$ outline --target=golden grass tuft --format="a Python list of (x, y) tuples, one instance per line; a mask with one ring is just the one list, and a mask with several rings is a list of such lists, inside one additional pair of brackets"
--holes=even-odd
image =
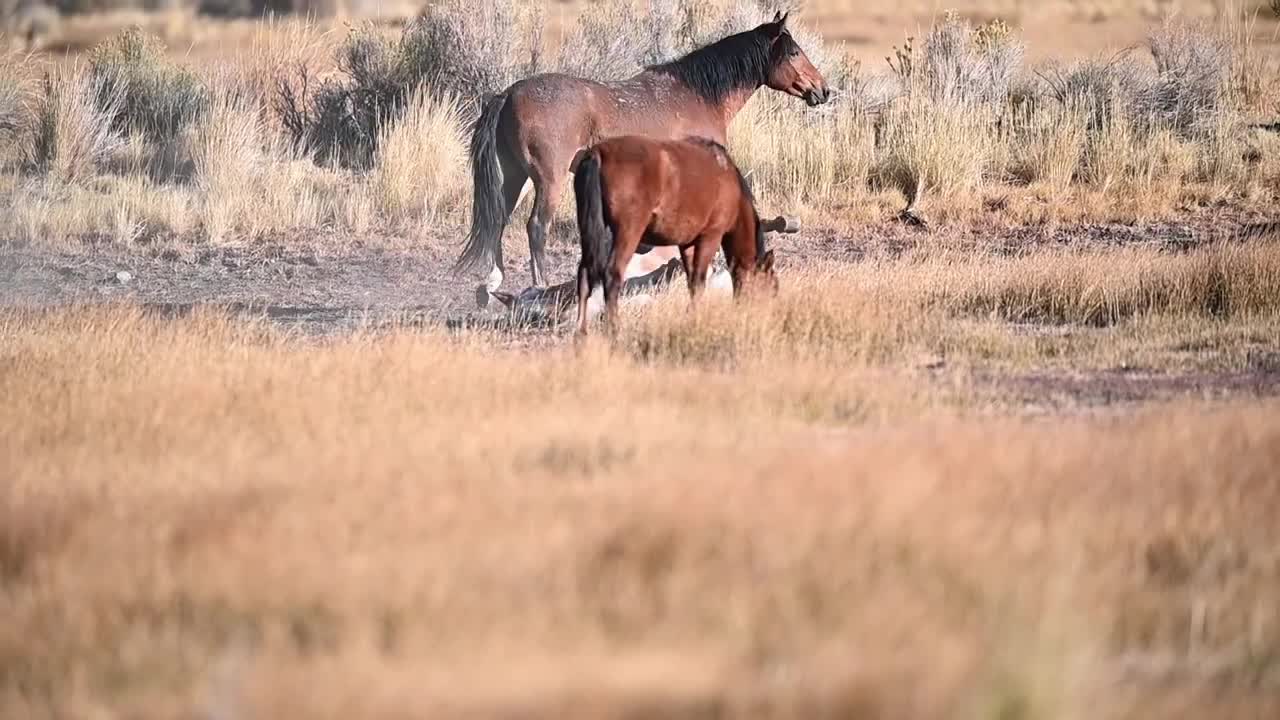
[(420, 91), (409, 100), (404, 116), (393, 126), (383, 129), (374, 166), (371, 183), (381, 211), (389, 219), (419, 218), (423, 224), (435, 223), (443, 215), (455, 212), (465, 203), (470, 180), (466, 127), (461, 103), (451, 95), (437, 98)]
[(877, 170), (881, 183), (897, 188), (906, 196), (909, 205), (914, 205), (926, 195), (937, 195), (942, 201), (955, 200), (967, 195), (979, 185), (987, 166), (993, 140), (992, 117), (986, 106), (956, 99), (934, 101), (917, 92), (888, 108)]
[(123, 99), (108, 95), (105, 107), (99, 105), (98, 96), (105, 90), (84, 69), (74, 66), (70, 68), (53, 68), (45, 77), (35, 116), (34, 126), (26, 162), (30, 170), (58, 183), (70, 183), (87, 180), (120, 142), (111, 125), (115, 109)]
[(223, 93), (215, 97), (201, 118), (196, 121), (189, 136), (188, 152), (193, 166), (192, 179), (198, 189), (202, 203), (200, 213), (205, 236), (214, 243), (224, 240), (230, 232), (253, 216), (261, 188), (261, 168), (266, 163), (264, 129), (257, 109), (245, 99)]

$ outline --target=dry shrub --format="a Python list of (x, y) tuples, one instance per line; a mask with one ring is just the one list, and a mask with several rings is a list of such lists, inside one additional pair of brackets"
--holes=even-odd
[(956, 101), (989, 105), (998, 109), (1007, 100), (1012, 82), (1019, 71), (1025, 51), (1021, 41), (1000, 20), (976, 29), (958, 15), (948, 12), (940, 23), (931, 28), (918, 57), (909, 58), (906, 72), (901, 73), (906, 83), (915, 85), (915, 90), (925, 92), (936, 102)]
[[(621, 80), (638, 73), (646, 66), (671, 60), (696, 46), (695, 12), (699, 10), (699, 4), (668, 0), (640, 4), (634, 0), (608, 0), (586, 6), (564, 42), (556, 61), (558, 70), (575, 76), (603, 80)], [(719, 9), (714, 2), (700, 8), (709, 15)]]
[(1246, 150), (1241, 128), (1235, 118), (1220, 114), (1205, 131), (1197, 146), (1198, 153), (1196, 173), (1199, 180), (1208, 184), (1219, 194), (1231, 194), (1246, 189), (1251, 182), (1250, 171), (1245, 160)]
[(455, 0), (428, 5), (394, 40), (387, 39), (372, 24), (355, 27), (335, 50), (340, 77), (315, 83), (308, 68), (284, 69), (277, 76), (277, 108), (296, 145), (313, 155), (318, 162), (365, 170), (372, 166), (383, 131), (398, 121), (410, 98), (420, 90), (436, 97), (452, 96), (462, 103), (469, 120), (484, 97), (539, 69), (541, 19), (533, 5), (524, 3), (490, 3), (479, 6)]
[(93, 175), (99, 164), (121, 143), (112, 126), (117, 110), (124, 102), (121, 96), (111, 94), (107, 86), (79, 67), (52, 68), (43, 81), (43, 92), (36, 109), (34, 134), (27, 158), (27, 165), (30, 170), (59, 182), (69, 183), (83, 180)]
[(1232, 51), (1226, 39), (1204, 28), (1167, 22), (1149, 38), (1149, 46), (1155, 60), (1156, 74), (1150, 87), (1136, 99), (1136, 117), (1148, 119), (1154, 126), (1171, 128), (1185, 134), (1203, 136), (1210, 133), (1220, 120), (1220, 114), (1227, 111), (1227, 95), (1232, 67)]
[(400, 51), (407, 75), (427, 84), (436, 94), (451, 93), (475, 107), (485, 98), (519, 79), (542, 70), (541, 50), (543, 22), (541, 5), (521, 0), (515, 2), (474, 4), (465, 0), (444, 0), (427, 5), (414, 22), (407, 27), (401, 40)]
[(465, 129), (461, 102), (450, 95), (439, 99), (420, 91), (410, 101), (405, 113), (395, 125), (383, 131), (371, 179), (382, 212), (389, 218), (417, 217), (432, 223), (440, 213), (455, 209), (464, 202), (468, 176)]
[[(132, 27), (110, 40), (94, 48), (90, 55), (91, 72), (102, 89), (100, 107), (104, 110), (111, 109), (116, 131), (143, 133), (151, 142), (162, 145), (175, 142), (185, 128), (200, 116), (208, 100), (206, 90), (194, 73), (173, 63), (167, 57), (163, 40), (136, 27)], [(122, 98), (118, 105), (111, 105), (116, 97)]]
[(947, 13), (931, 30), (919, 50), (909, 41), (889, 62), (900, 81), (904, 96), (887, 107), (878, 132), (875, 176), (880, 184), (902, 190), (911, 208), (927, 190), (949, 200), (954, 200), (975, 188), (988, 170), (1000, 174), (1004, 163), (998, 155), (996, 120), (1004, 111), (1012, 84), (1019, 71), (1024, 51), (1020, 41), (1000, 22), (976, 29), (953, 13)]
[(1054, 62), (1038, 71), (1048, 95), (1060, 105), (1076, 105), (1087, 112), (1089, 133), (1099, 132), (1118, 112), (1130, 117), (1138, 98), (1145, 93), (1151, 82), (1149, 71), (1133, 59), (1131, 52), (1125, 51), (1108, 58), (1088, 58), (1064, 68)]
[(241, 89), (243, 95), (258, 104), (264, 121), (273, 133), (284, 134), (287, 130), (278, 111), (278, 84), (283, 82), (290, 87), (304, 71), (310, 78), (327, 70), (334, 60), (335, 34), (316, 24), (292, 19), (283, 19), (273, 16), (255, 23), (248, 48), (238, 52), (218, 70), (226, 76), (221, 81), (230, 82)]
[(194, 227), (199, 199), (189, 187), (179, 184), (155, 183), (144, 174), (128, 175), (101, 175), (89, 181), (68, 185), (44, 182), (23, 182), (9, 192), (3, 209), (9, 221), (0, 231), (0, 237), (57, 248), (81, 251), (84, 238), (109, 239), (126, 248), (137, 239), (155, 240), (184, 235)]

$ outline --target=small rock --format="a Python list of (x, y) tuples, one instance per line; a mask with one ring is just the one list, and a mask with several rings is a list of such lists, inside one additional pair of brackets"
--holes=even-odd
[(120, 271), (116, 273), (115, 278), (118, 282), (122, 284), (126, 284), (130, 282), (133, 278), (132, 274), (127, 271)]

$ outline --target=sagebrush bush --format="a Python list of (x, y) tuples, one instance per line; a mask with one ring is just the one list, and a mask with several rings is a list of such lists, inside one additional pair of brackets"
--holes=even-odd
[(26, 160), (28, 170), (57, 181), (70, 183), (90, 177), (113, 149), (119, 146), (120, 138), (113, 130), (112, 121), (124, 99), (103, 86), (103, 82), (78, 67), (50, 69), (43, 82), (42, 92), (36, 108), (33, 132)]
[[(615, 0), (586, 6), (556, 59), (556, 69), (568, 74), (602, 80), (618, 80), (634, 75), (647, 66), (670, 60), (695, 48), (711, 30), (708, 25), (727, 25), (715, 3), (697, 4), (671, 0), (659, 0), (641, 5), (633, 0)], [(751, 26), (755, 18), (742, 18), (744, 27), (735, 27), (728, 32), (737, 32)]]
[[(158, 38), (134, 27), (94, 48), (90, 54), (90, 70), (100, 91), (100, 108), (112, 108), (113, 125), (118, 132), (134, 132), (142, 134), (155, 143), (171, 143), (201, 114), (208, 102), (208, 93), (198, 77), (188, 69), (178, 66), (166, 57), (164, 43)], [(114, 98), (120, 98), (119, 104), (111, 105)]]
[(456, 97), (470, 118), (486, 96), (539, 69), (542, 25), (536, 6), (528, 3), (465, 3), (459, 0), (429, 4), (394, 40), (386, 39), (371, 24), (354, 28), (336, 50), (340, 77), (313, 85), (306, 67), (283, 73), (277, 78), (277, 105), (284, 124), (298, 146), (311, 153), (319, 162), (363, 169), (371, 168), (383, 131), (399, 119), (412, 95), (420, 91), (439, 97)]
[(1140, 96), (1139, 116), (1145, 116), (1155, 125), (1171, 128), (1183, 133), (1204, 136), (1211, 132), (1219, 120), (1218, 115), (1227, 110), (1226, 97), (1232, 70), (1232, 52), (1225, 39), (1214, 32), (1183, 24), (1167, 23), (1149, 37), (1149, 46), (1155, 61), (1156, 72), (1150, 87)]
[(926, 93), (933, 100), (939, 102), (955, 101), (986, 104), (995, 107), (1003, 105), (1007, 100), (1010, 88), (1020, 68), (1025, 51), (1021, 41), (1002, 23), (989, 24), (976, 29), (958, 15), (948, 12), (940, 23), (931, 28), (922, 46), (918, 47), (910, 39), (889, 61), (891, 68), (909, 92)]
[(413, 82), (426, 83), (435, 95), (449, 93), (475, 107), (487, 96), (526, 76), (545, 70), (542, 54), (543, 12), (540, 4), (523, 0), (501, 3), (474, 3), (467, 0), (443, 0), (427, 5), (420, 14), (405, 30), (398, 51), (405, 75)]

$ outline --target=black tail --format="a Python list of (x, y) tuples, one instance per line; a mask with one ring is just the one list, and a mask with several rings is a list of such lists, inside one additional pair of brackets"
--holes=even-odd
[(470, 144), (470, 156), (473, 172), (473, 199), (471, 228), (463, 251), (454, 267), (454, 274), (481, 267), (485, 269), (492, 266), (507, 217), (502, 188), (502, 180), (497, 153), (497, 127), (508, 95), (502, 92), (486, 103), (474, 127)]
[(582, 159), (574, 176), (574, 186), (578, 225), (581, 238), (582, 264), (586, 267), (590, 284), (592, 288), (604, 284), (610, 255), (612, 250), (612, 235), (605, 221), (600, 170), (600, 161), (597, 152), (587, 151)]

